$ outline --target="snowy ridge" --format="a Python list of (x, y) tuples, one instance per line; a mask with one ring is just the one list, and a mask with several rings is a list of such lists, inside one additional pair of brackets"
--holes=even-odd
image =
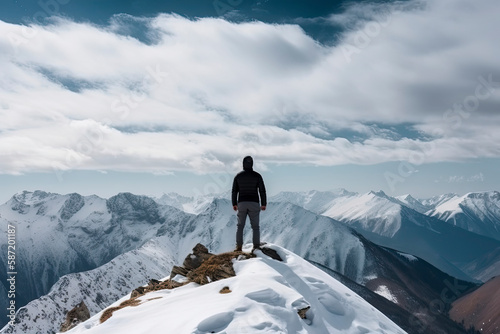
[[(166, 206), (159, 207), (151, 198), (124, 193), (114, 196), (107, 200), (94, 196), (83, 197), (77, 194), (60, 195), (38, 191), (18, 193), (0, 207), (0, 225), (12, 224), (16, 225), (17, 253), (17, 288), (19, 292), (15, 300), (19, 308), (32, 300), (48, 293), (53, 284), (63, 275), (91, 270), (104, 264), (122, 253), (136, 249), (155, 236), (165, 232), (166, 226), (176, 226), (181, 222), (192, 217), (187, 214), (174, 208)], [(0, 257), (0, 265), (5, 269), (7, 257)], [(6, 239), (1, 239), (0, 249), (6, 249)], [(5, 281), (6, 271), (0, 271), (0, 280)], [(4, 309), (7, 298), (1, 298), (0, 307)], [(5, 295), (5, 285), (0, 285), (1, 295)], [(6, 324), (6, 318), (0, 320), (0, 324)]]
[(434, 208), (446, 202), (455, 198), (460, 197), (460, 196), (454, 193), (446, 193), (448, 194), (444, 194), (425, 199), (419, 199), (418, 201), (423, 205), (430, 208)]
[[(139, 333), (216, 333), (308, 333), (312, 334), (337, 333), (390, 333), (399, 334), (405, 332), (355, 293), (330, 276), (288, 250), (271, 245), (285, 261), (279, 262), (267, 257), (258, 250), (256, 259), (237, 261), (234, 264), (236, 276), (202, 286), (192, 283), (173, 290), (163, 290), (150, 293), (140, 298), (141, 304), (134, 307), (127, 307), (115, 312), (104, 324), (99, 324), (100, 313), (67, 333), (75, 334), (124, 333), (128, 332)], [(303, 319), (298, 315), (298, 311), (310, 307)], [(222, 294), (218, 292), (227, 285), (231, 293)], [(125, 297), (113, 305), (118, 305), (129, 297)]]
[(369, 193), (357, 196), (345, 197), (336, 201), (329, 209), (321, 214), (340, 221), (349, 223), (349, 225), (373, 232), (382, 236), (391, 237), (395, 235), (401, 227), (401, 205), (392, 201), (382, 192), (369, 192)]
[(455, 197), (443, 202), (432, 210), (426, 213), (429, 215), (474, 233), (494, 238), (500, 241), (500, 193), (496, 191), (491, 192), (477, 193), (469, 193), (460, 197)]
[[(383, 246), (388, 247), (421, 257), (438, 268), (455, 277), (467, 280), (477, 279), (486, 280), (500, 273), (500, 269), (497, 264), (500, 260), (500, 256), (493, 251), (500, 245), (476, 234), (467, 229), (453, 227), (443, 223), (438, 217), (431, 217), (423, 213), (419, 212), (438, 204), (444, 205), (450, 201), (456, 201), (459, 197), (454, 194), (447, 194), (427, 200), (418, 200), (408, 194), (397, 198), (386, 195), (383, 191), (376, 192), (372, 191), (366, 194), (322, 192), (320, 206), (311, 205), (307, 198), (307, 193), (283, 193), (271, 198), (286, 199), (292, 201), (321, 215), (329, 216), (352, 227), (371, 241)], [(471, 224), (486, 226), (491, 230), (500, 222), (500, 216), (495, 209), (500, 203), (495, 196), (488, 193), (480, 193), (473, 196), (476, 202), (473, 209), (468, 209), (468, 212), (479, 212), (478, 208), (485, 207), (490, 208), (489, 215), (483, 215), (469, 213), (464, 219)], [(462, 245), (474, 245), (482, 243), (484, 250), (475, 247), (465, 248)], [(480, 217), (476, 223), (471, 222), (471, 216)], [(418, 240), (426, 240), (425, 244)]]
[(401, 218), (400, 209), (403, 204), (396, 199), (388, 196), (383, 192), (370, 192), (363, 194), (358, 194), (341, 189), (337, 191), (325, 192), (312, 191), (308, 192), (283, 192), (269, 198), (273, 201), (289, 202), (317, 213), (365, 230), (369, 230), (384, 236), (391, 237), (398, 231), (401, 226)]
[(47, 295), (32, 301), (17, 311), (15, 326), (7, 326), (0, 330), (0, 334), (45, 333), (51, 333), (58, 331), (68, 311), (82, 301), (84, 301), (89, 310), (91, 315), (95, 314), (128, 293), (133, 289), (148, 282), (151, 277), (160, 277), (172, 267), (175, 261), (171, 254), (175, 253), (172, 245), (167, 238), (155, 238), (137, 250), (130, 251), (119, 256), (101, 267), (85, 272), (68, 274), (59, 279)]
[(428, 211), (433, 208), (433, 205), (429, 204), (423, 204), (420, 200), (416, 199), (412, 196), (410, 194), (394, 197), (406, 206), (420, 213), (424, 213)]

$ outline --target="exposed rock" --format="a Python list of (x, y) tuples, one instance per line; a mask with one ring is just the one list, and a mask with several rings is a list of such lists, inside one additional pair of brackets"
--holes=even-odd
[(188, 270), (193, 270), (199, 267), (205, 261), (209, 259), (214, 255), (210, 253), (209, 253), (207, 248), (201, 244), (199, 242), (193, 249), (193, 253), (188, 255), (185, 259), (182, 266)]
[(282, 259), (277, 252), (273, 249), (265, 247), (262, 247), (261, 250), (264, 254), (278, 261), (283, 261)]
[(108, 199), (106, 203), (108, 210), (113, 213), (113, 216), (116, 221), (126, 220), (131, 221), (142, 221), (150, 223), (150, 224), (163, 223), (165, 220), (160, 213), (158, 204), (152, 199), (145, 196), (139, 196), (128, 193), (121, 193)]
[[(130, 299), (122, 303), (118, 306), (109, 308), (104, 311), (100, 321), (104, 322), (112, 316), (113, 312), (127, 306), (135, 306), (141, 303), (137, 298), (149, 292), (165, 289), (173, 289), (184, 285), (193, 282), (203, 285), (215, 281), (235, 276), (236, 275), (233, 266), (233, 260), (243, 260), (255, 257), (255, 255), (239, 251), (237, 252), (230, 252), (217, 255), (210, 254), (207, 248), (201, 244), (197, 244), (193, 249), (193, 253), (188, 255), (184, 262), (184, 267), (174, 266), (170, 275), (170, 278), (164, 281), (160, 281), (155, 279), (150, 279), (148, 285), (139, 287), (133, 290)], [(187, 278), (181, 282), (172, 279), (179, 274)], [(226, 285), (219, 293), (229, 293), (232, 291)]]
[(187, 276), (189, 270), (183, 267), (178, 266), (174, 266), (172, 269), (170, 276), (171, 279), (177, 275)]
[(306, 312), (307, 314), (307, 312), (310, 308), (310, 306), (308, 306), (304, 308), (298, 310), (298, 314), (301, 319), (307, 319)]
[(209, 254), (209, 252), (207, 248), (203, 245), (200, 243), (198, 243), (193, 249), (193, 253), (194, 255), (199, 256), (202, 254)]
[(152, 286), (153, 286), (157, 285), (161, 283), (161, 281), (154, 279), (150, 279), (149, 281), (149, 285)]
[(83, 207), (85, 203), (84, 197), (76, 193), (72, 193), (69, 197), (65, 202), (61, 208), (60, 211), (60, 215), (61, 219), (67, 221)]
[(230, 293), (232, 292), (228, 286), (226, 286), (222, 288), (219, 292), (219, 293), (224, 294)]
[(146, 290), (146, 288), (142, 286), (140, 287), (139, 287), (133, 290), (131, 294), (131, 298), (135, 298), (139, 296), (144, 294)]
[(232, 263), (232, 259), (237, 257), (239, 255), (232, 253), (227, 253), (223, 254), (214, 256), (207, 260), (201, 265), (197, 268), (189, 272), (187, 276), (191, 282), (194, 282), (202, 285), (205, 284), (222, 279), (228, 278), (236, 275), (234, 271)]
[(90, 313), (85, 303), (82, 301), (80, 304), (76, 305), (73, 309), (68, 312), (66, 318), (65, 322), (61, 325), (60, 330), (61, 332), (65, 332), (71, 329), (80, 323), (85, 321), (90, 318)]
[(307, 307), (300, 309), (297, 312), (299, 316), (307, 325), (311, 325), (313, 321), (314, 315), (312, 311), (310, 306), (307, 306)]

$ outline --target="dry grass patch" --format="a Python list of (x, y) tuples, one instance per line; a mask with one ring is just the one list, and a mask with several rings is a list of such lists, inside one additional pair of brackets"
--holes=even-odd
[(215, 281), (235, 276), (232, 259), (243, 257), (245, 259), (255, 257), (255, 255), (242, 252), (238, 252), (230, 252), (214, 255), (210, 258), (206, 260), (197, 268), (189, 273), (188, 276), (189, 281), (203, 285)]
[(137, 306), (142, 303), (141, 302), (141, 301), (135, 298), (124, 301), (119, 306), (115, 307), (111, 307), (105, 310), (101, 316), (100, 319), (100, 323), (102, 323), (109, 319), (113, 314), (116, 311), (128, 306)]
[(232, 292), (228, 286), (226, 286), (222, 288), (219, 292), (221, 294), (225, 294), (230, 293)]
[[(180, 267), (179, 268), (187, 271), (188, 282), (181, 283), (168, 279), (164, 281), (151, 280), (148, 285), (139, 287), (132, 291), (130, 299), (123, 302), (118, 307), (111, 307), (105, 310), (101, 316), (100, 323), (104, 322), (112, 316), (114, 312), (128, 306), (136, 306), (142, 304), (138, 297), (142, 296), (149, 292), (167, 289), (173, 289), (184, 285), (193, 282), (203, 285), (215, 281), (235, 276), (236, 275), (233, 266), (233, 259), (243, 260), (256, 257), (254, 254), (247, 253), (239, 251), (233, 251), (216, 255), (208, 254), (211, 256), (206, 259), (195, 269), (190, 271), (184, 268)], [(228, 293), (232, 292), (226, 285), (219, 293)], [(162, 297), (157, 297), (146, 300), (148, 301)]]

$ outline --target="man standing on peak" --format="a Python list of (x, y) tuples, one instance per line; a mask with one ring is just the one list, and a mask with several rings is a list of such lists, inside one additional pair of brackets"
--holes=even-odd
[[(243, 171), (237, 174), (234, 179), (232, 189), (232, 203), (234, 211), (238, 211), (237, 216), (238, 220), (236, 238), (236, 251), (241, 251), (243, 243), (243, 233), (247, 215), (249, 216), (251, 225), (253, 232), (253, 241), (254, 249), (260, 249), (260, 231), (259, 220), (260, 210), (265, 210), (267, 203), (266, 191), (263, 179), (261, 175), (253, 170), (253, 160), (251, 156), (246, 156), (243, 160)], [(260, 193), (260, 202), (259, 200)]]

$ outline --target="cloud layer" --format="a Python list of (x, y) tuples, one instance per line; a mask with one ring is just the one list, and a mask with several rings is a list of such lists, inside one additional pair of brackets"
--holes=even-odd
[[(134, 18), (118, 14), (104, 27), (57, 18), (45, 25), (22, 26), (0, 22), (0, 173), (16, 174), (28, 172), (75, 169), (165, 172), (184, 170), (204, 173), (237, 167), (242, 156), (253, 153), (262, 163), (308, 164), (314, 165), (367, 164), (404, 160), (415, 164), (486, 157), (500, 157), (500, 64), (498, 60), (500, 49), (496, 35), (500, 28), (496, 15), (500, 10), (499, 1), (440, 0), (436, 1), (386, 5), (378, 11), (371, 5), (352, 8), (343, 14), (321, 19), (324, 24), (345, 25), (344, 34), (334, 46), (322, 45), (309, 36), (297, 25), (276, 25), (258, 22), (232, 23), (222, 19), (208, 18), (193, 20), (173, 15), (162, 15), (152, 18)], [(140, 41), (127, 34), (130, 24), (143, 26)]]

